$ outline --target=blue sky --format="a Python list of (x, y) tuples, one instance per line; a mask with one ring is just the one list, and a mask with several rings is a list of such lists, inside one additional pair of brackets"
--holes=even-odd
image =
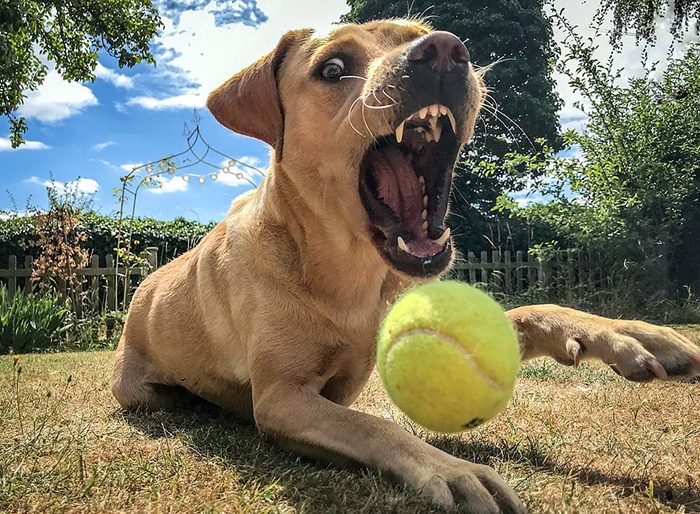
[[(20, 113), (28, 119), (27, 145), (18, 150), (10, 150), (6, 129), (0, 128), (0, 210), (23, 210), (28, 202), (41, 208), (45, 205), (46, 187), (71, 187), (94, 195), (94, 207), (105, 214), (115, 212), (118, 206), (112, 190), (120, 185), (119, 178), (135, 165), (155, 160), (186, 149), (185, 124), (191, 126), (195, 110), (200, 120), (201, 131), (210, 145), (223, 153), (264, 169), (268, 161), (268, 147), (254, 140), (235, 135), (218, 124), (204, 107), (206, 94), (236, 71), (271, 49), (282, 34), (291, 28), (310, 27), (325, 31), (348, 9), (344, 0), (306, 0), (302, 2), (283, 0), (163, 0), (156, 2), (166, 23), (153, 48), (158, 63), (156, 67), (145, 65), (120, 70), (109, 56), (101, 56), (95, 83), (81, 84), (64, 82), (52, 68), (39, 91), (30, 93)], [(180, 172), (162, 179), (160, 188), (152, 187), (139, 194), (136, 215), (170, 219), (179, 215), (205, 222), (223, 218), (232, 199), (251, 186), (230, 175), (220, 174), (216, 182), (211, 180), (212, 169), (200, 165), (187, 171), (192, 177), (187, 183)], [(561, 113), (562, 126), (579, 129), (585, 125), (585, 115), (573, 107), (575, 96), (560, 76), (557, 87), (567, 103)], [(596, 4), (559, 2), (571, 19), (584, 26)], [(640, 72), (639, 49), (630, 43), (616, 60), (631, 75)], [(652, 51), (652, 58), (665, 59), (665, 41), (663, 36), (657, 49)], [(522, 203), (538, 199), (535, 195), (521, 194), (516, 199)], [(206, 175), (204, 184), (199, 183), (196, 175)], [(212, 162), (223, 165), (225, 159), (216, 157)], [(602, 40), (601, 52), (610, 51)]]

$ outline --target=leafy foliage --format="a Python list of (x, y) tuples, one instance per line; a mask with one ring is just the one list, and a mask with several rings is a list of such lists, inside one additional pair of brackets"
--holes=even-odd
[[(450, 223), (460, 248), (474, 250), (491, 248), (481, 235), (502, 230), (505, 239), (512, 244), (513, 237), (526, 240), (526, 230), (516, 222), (499, 221), (492, 211), (499, 193), (522, 189), (526, 175), (522, 167), (504, 168), (507, 153), (514, 152), (537, 155), (541, 150), (538, 138), (555, 148), (559, 147), (559, 126), (557, 113), (560, 105), (552, 75), (552, 62), (557, 57), (551, 22), (545, 12), (546, 1), (513, 2), (509, 0), (416, 0), (409, 2), (402, 0), (347, 0), (352, 10), (343, 18), (347, 21), (366, 21), (372, 19), (406, 16), (412, 14), (423, 15), (434, 28), (452, 32), (465, 41), (474, 64), (481, 67), (490, 66), (485, 78), (490, 94), (478, 124), (475, 138), (462, 156), (461, 172), (456, 177), (452, 204), (453, 219)], [(488, 170), (479, 164), (488, 164)]]
[[(163, 221), (150, 218), (137, 218), (133, 220), (134, 253), (140, 253), (147, 247), (158, 247), (161, 263), (185, 252), (194, 246), (213, 228), (213, 224), (203, 224), (178, 217), (171, 221)], [(86, 212), (81, 215), (76, 227), (85, 237), (82, 247), (90, 250), (91, 254), (103, 256), (114, 253), (117, 246), (117, 234), (120, 228), (118, 219), (92, 212)], [(39, 255), (39, 248), (30, 244), (31, 248), (27, 249), (27, 241), (36, 241), (33, 217), (16, 217), (4, 220), (0, 219), (0, 262), (7, 262), (8, 255), (24, 255), (29, 253), (35, 257)], [(125, 231), (123, 226), (120, 230)]]
[(66, 321), (69, 315), (69, 309), (61, 305), (55, 296), (46, 294), (34, 295), (20, 290), (10, 299), (7, 289), (0, 285), (0, 354), (11, 353), (18, 354), (48, 349), (57, 342), (61, 334), (66, 328)]
[(564, 20), (560, 20), (568, 31), (567, 50), (561, 70), (569, 75), (571, 86), (587, 98), (589, 122), (584, 133), (568, 132), (564, 139), (570, 147), (580, 149), (576, 158), (558, 158), (550, 151), (549, 160), (533, 164), (539, 173), (545, 167), (550, 173), (550, 180), (540, 183), (541, 191), (554, 197), (556, 201), (519, 210), (518, 216), (547, 222), (567, 244), (599, 249), (618, 269), (625, 281), (637, 290), (637, 297), (645, 301), (677, 294), (687, 287), (692, 291), (700, 290), (700, 265), (696, 257), (700, 251), (700, 94), (700, 45), (690, 46), (682, 58), (673, 60), (660, 79), (649, 76), (632, 80), (627, 85), (619, 86), (620, 74), (593, 57), (594, 48), (577, 36)]
[(700, 28), (698, 21), (700, 17), (700, 0), (603, 0), (597, 12), (596, 17), (600, 22), (612, 12), (613, 26), (610, 36), (613, 43), (619, 45), (623, 35), (629, 31), (633, 31), (638, 41), (643, 40), (653, 42), (656, 36), (657, 20), (665, 16), (669, 10), (673, 19), (670, 29), (674, 37), (679, 38), (684, 30), (688, 28), (689, 24), (694, 20), (696, 33)]
[(13, 113), (23, 104), (26, 90), (35, 90), (42, 84), (48, 70), (47, 60), (55, 63), (57, 70), (64, 79), (70, 81), (94, 80), (99, 51), (104, 51), (117, 59), (120, 67), (131, 67), (143, 61), (156, 63), (149, 49), (150, 41), (162, 25), (157, 10), (150, 0), (75, 0), (68, 2), (57, 0), (3, 0), (0, 4), (0, 115), (7, 116), (10, 122), (11, 143), (13, 147), (21, 145), (27, 126), (25, 120)]

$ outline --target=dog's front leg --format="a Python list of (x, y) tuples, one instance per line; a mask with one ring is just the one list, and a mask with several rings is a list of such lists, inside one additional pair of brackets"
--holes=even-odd
[(302, 455), (342, 464), (357, 463), (379, 471), (399, 482), (409, 485), (434, 502), (446, 508), (466, 505), (470, 513), (526, 513), (525, 508), (514, 492), (492, 468), (464, 461), (441, 451), (409, 433), (392, 422), (341, 406), (323, 397), (311, 377), (304, 383), (286, 376), (288, 370), (269, 368), (256, 370), (253, 380), (254, 411), (256, 424), (261, 432), (273, 438), (281, 447)]
[(542, 356), (550, 356), (562, 364), (576, 365), (584, 358), (598, 358), (610, 366), (614, 371), (630, 380), (643, 382), (655, 379), (685, 379), (700, 376), (700, 348), (688, 339), (671, 328), (657, 326), (639, 321), (609, 319), (554, 305), (536, 305), (513, 309), (507, 313), (518, 332), (524, 359)]

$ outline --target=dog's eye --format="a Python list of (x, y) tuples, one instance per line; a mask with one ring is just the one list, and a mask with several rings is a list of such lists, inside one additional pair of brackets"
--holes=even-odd
[(321, 73), (322, 77), (328, 79), (338, 79), (344, 74), (345, 70), (345, 65), (342, 59), (338, 58), (332, 58), (324, 63)]

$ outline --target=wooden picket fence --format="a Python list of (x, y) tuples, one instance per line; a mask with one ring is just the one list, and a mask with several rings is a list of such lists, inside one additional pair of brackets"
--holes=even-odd
[[(158, 248), (147, 248), (146, 264), (142, 266), (125, 268), (122, 264), (117, 268), (114, 255), (98, 256), (93, 254), (89, 261), (89, 266), (73, 271), (76, 275), (84, 277), (83, 289), (91, 293), (95, 301), (95, 309), (110, 311), (125, 310), (129, 303), (134, 291), (142, 279), (158, 267)], [(8, 259), (8, 268), (0, 268), (0, 283), (4, 283), (7, 288), (10, 297), (14, 296), (17, 290), (23, 289), (29, 291), (36, 287), (31, 278), (32, 272), (33, 260), (31, 256), (26, 256), (22, 259), (23, 265), (19, 266), (20, 259), (12, 254)], [(64, 282), (59, 280), (54, 284), (60, 297), (66, 297), (68, 288)]]
[[(521, 251), (514, 252), (504, 251), (481, 252), (478, 256), (471, 251), (456, 261), (452, 273), (452, 277), (474, 284), (479, 284), (494, 293), (515, 294), (533, 287), (548, 288), (554, 292), (572, 290), (581, 285), (596, 290), (605, 289), (610, 282), (600, 265), (599, 256), (576, 250), (565, 250), (554, 253), (553, 258), (546, 261)], [(113, 311), (126, 309), (134, 291), (142, 279), (158, 267), (158, 248), (148, 248), (147, 266), (116, 269), (113, 255), (91, 257), (89, 266), (74, 272), (85, 278), (84, 287), (89, 289), (97, 300), (97, 304), (101, 310)], [(11, 297), (19, 288), (31, 289), (32, 257), (22, 258), (23, 266), (18, 266), (19, 258), (10, 255), (7, 269), (0, 268), (0, 281), (6, 285)], [(57, 283), (59, 294), (65, 295), (65, 284)]]
[(534, 287), (556, 289), (573, 289), (583, 286), (596, 290), (606, 289), (609, 284), (609, 278), (601, 265), (600, 255), (592, 253), (570, 249), (554, 252), (552, 259), (545, 260), (522, 251), (515, 252), (495, 250), (491, 252), (481, 251), (479, 257), (471, 251), (457, 260), (453, 268), (453, 276), (461, 280), (474, 284), (479, 284), (491, 291), (508, 294), (515, 294)]

